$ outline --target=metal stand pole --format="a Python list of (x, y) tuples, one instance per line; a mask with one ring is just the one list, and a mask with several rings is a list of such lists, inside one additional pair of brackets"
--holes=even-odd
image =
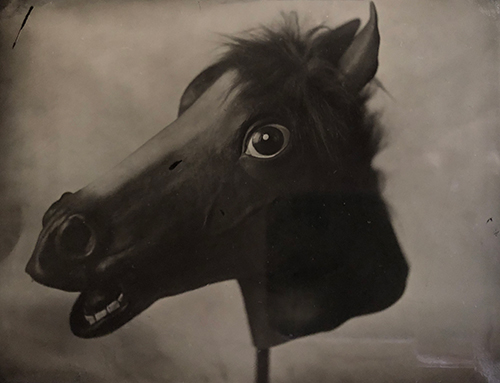
[(269, 383), (269, 348), (262, 349), (257, 349), (256, 352), (257, 365), (256, 366), (256, 383)]

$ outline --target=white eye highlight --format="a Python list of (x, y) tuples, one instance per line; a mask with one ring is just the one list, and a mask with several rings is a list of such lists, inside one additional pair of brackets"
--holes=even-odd
[(289, 130), (283, 126), (276, 124), (268, 124), (253, 129), (248, 136), (246, 140), (246, 145), (245, 154), (257, 158), (273, 158), (283, 151), (287, 146), (289, 142), (290, 134)]

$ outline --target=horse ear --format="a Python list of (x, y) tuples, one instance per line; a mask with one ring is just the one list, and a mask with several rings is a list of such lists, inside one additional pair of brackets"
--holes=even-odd
[(224, 73), (226, 69), (222, 63), (218, 63), (211, 66), (202, 71), (199, 75), (196, 76), (187, 87), (181, 97), (180, 104), (178, 112), (178, 116), (184, 113), (218, 78)]
[(268, 256), (266, 288), (267, 292), (267, 313), (270, 327), (290, 339), (333, 329), (353, 317), (380, 311), (394, 304), (403, 293), (406, 283), (408, 268), (392, 227), (385, 205), (379, 196), (359, 195), (334, 196), (314, 195), (276, 201), (269, 211), (267, 236)]
[(317, 36), (314, 41), (312, 48), (317, 56), (327, 61), (335, 67), (344, 53), (352, 43), (355, 35), (360, 25), (360, 19), (354, 19), (332, 30), (330, 30)]
[(377, 14), (375, 6), (372, 1), (370, 4), (370, 19), (366, 25), (354, 39), (352, 43), (342, 56), (339, 62), (339, 69), (344, 76), (344, 83), (350, 88), (355, 91), (359, 91), (374, 77), (378, 67), (378, 55), (380, 40), (377, 18)]

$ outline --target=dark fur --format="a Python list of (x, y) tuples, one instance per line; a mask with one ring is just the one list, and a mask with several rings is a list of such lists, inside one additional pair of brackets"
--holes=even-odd
[(379, 147), (380, 136), (373, 117), (367, 113), (366, 103), (369, 98), (369, 92), (355, 93), (343, 87), (339, 79), (339, 72), (336, 65), (341, 56), (342, 50), (333, 58), (330, 51), (327, 59), (321, 49), (322, 40), (331, 29), (321, 26), (301, 33), (296, 14), (284, 15), (284, 22), (276, 30), (266, 27), (247, 32), (243, 37), (229, 37), (228, 49), (221, 59), (218, 65), (226, 69), (236, 69), (239, 76), (235, 87), (242, 86), (241, 98), (257, 111), (279, 116), (291, 122), (296, 135), (309, 145), (308, 152), (319, 154), (318, 159), (325, 159), (325, 155), (339, 165), (346, 165), (345, 160), (352, 163), (352, 166), (368, 169)]

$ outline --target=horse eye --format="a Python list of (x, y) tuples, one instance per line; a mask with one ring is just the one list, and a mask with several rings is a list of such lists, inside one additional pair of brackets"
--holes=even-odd
[(273, 158), (284, 150), (288, 144), (290, 133), (288, 129), (278, 124), (269, 124), (256, 128), (252, 130), (247, 141), (245, 154), (258, 158)]

